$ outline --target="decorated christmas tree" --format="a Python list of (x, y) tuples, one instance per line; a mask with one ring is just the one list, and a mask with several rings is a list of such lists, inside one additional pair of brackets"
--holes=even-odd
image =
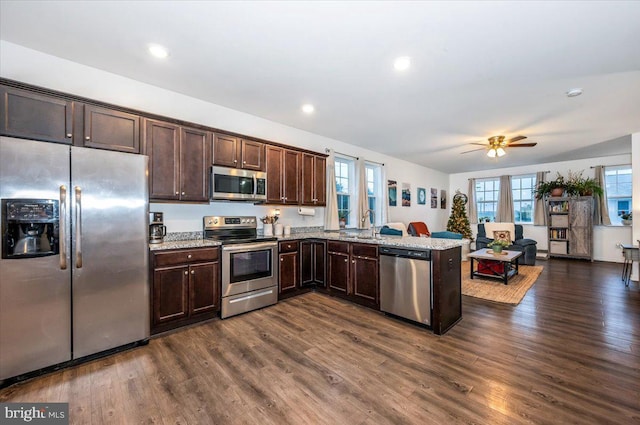
[(468, 217), (466, 211), (466, 204), (468, 200), (467, 196), (456, 189), (456, 193), (453, 198), (452, 212), (447, 225), (447, 230), (453, 232), (462, 234), (463, 238), (472, 239), (472, 234)]

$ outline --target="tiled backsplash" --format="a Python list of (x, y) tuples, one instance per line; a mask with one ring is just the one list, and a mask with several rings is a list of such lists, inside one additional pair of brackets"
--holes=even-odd
[[(165, 236), (164, 241), (168, 242), (171, 241), (175, 241), (196, 240), (203, 239), (203, 231), (195, 231), (191, 232), (170, 232)], [(291, 227), (291, 234), (296, 234), (314, 232), (320, 232), (324, 231), (324, 226), (312, 226), (308, 227)], [(263, 233), (263, 229), (259, 228), (261, 229), (257, 229), (257, 234), (262, 237)]]

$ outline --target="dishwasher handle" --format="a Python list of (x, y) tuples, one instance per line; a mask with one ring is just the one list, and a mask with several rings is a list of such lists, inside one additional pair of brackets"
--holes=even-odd
[(390, 247), (383, 246), (379, 248), (379, 254), (382, 255), (398, 257), (403, 258), (407, 258), (419, 260), (430, 261), (431, 259), (431, 250), (427, 249), (421, 250), (415, 250), (411, 249)]

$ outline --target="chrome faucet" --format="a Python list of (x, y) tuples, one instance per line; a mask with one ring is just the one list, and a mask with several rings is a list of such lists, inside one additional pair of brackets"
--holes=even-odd
[(364, 214), (362, 218), (361, 219), (361, 223), (363, 227), (368, 215), (371, 215), (372, 219), (373, 222), (371, 226), (372, 232), (371, 237), (375, 239), (376, 237), (375, 216), (375, 211), (371, 209), (368, 209)]

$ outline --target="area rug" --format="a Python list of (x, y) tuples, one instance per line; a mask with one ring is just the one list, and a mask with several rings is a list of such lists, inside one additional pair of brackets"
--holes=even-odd
[[(470, 279), (469, 261), (464, 261), (461, 266), (462, 270), (462, 294), (495, 302), (513, 305), (518, 305), (535, 282), (543, 270), (543, 266), (519, 266), (519, 274), (511, 278), (506, 286), (501, 280), (486, 278), (478, 278)], [(474, 266), (478, 264), (474, 261)]]

